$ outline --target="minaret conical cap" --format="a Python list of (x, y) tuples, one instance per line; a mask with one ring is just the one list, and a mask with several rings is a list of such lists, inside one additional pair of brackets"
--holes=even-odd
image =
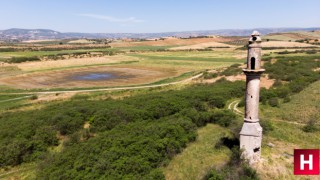
[(251, 35), (252, 36), (260, 36), (260, 33), (258, 31), (254, 30)]

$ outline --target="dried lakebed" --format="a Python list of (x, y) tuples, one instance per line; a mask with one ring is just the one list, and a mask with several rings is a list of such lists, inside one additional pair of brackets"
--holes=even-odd
[(159, 68), (133, 67), (123, 67), (107, 66), (101, 67), (80, 68), (78, 69), (43, 72), (31, 73), (9, 77), (5, 77), (0, 79), (0, 85), (10, 86), (10, 87), (27, 89), (40, 88), (38, 89), (59, 88), (75, 88), (98, 87), (102, 87), (123, 86), (141, 84), (149, 83), (157, 81), (166, 78), (179, 75), (179, 73), (173, 69), (169, 70), (169, 69), (164, 70)]

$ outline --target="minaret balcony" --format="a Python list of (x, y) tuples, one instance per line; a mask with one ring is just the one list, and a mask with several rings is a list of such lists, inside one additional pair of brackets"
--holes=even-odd
[(261, 74), (266, 71), (265, 70), (265, 69), (242, 69), (242, 71), (246, 74)]

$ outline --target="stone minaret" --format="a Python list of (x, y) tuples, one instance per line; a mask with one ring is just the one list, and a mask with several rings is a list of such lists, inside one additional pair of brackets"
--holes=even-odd
[(255, 162), (259, 161), (261, 152), (262, 128), (259, 123), (259, 118), (258, 114), (259, 110), (259, 102), (260, 80), (260, 76), (265, 70), (261, 68), (261, 40), (259, 32), (254, 31), (251, 36), (249, 40), (248, 51), (247, 64), (247, 68), (242, 70), (246, 76), (246, 84), (245, 107), (245, 112), (244, 123), (242, 129), (240, 133), (240, 148), (243, 150), (242, 157), (247, 160), (251, 164)]

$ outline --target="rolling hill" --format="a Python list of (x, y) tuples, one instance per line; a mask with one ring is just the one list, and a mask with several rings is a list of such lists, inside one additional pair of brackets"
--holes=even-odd
[[(253, 29), (232, 29), (210, 30), (191, 31), (175, 32), (149, 33), (80, 33), (70, 32), (64, 33), (52, 30), (46, 29), (25, 29), (13, 28), (9, 29), (0, 31), (0, 40), (29, 40), (52, 39), (59, 39), (82, 38), (151, 38), (173, 36), (179, 37), (200, 36), (212, 35), (233, 36), (246, 36), (250, 35)], [(311, 31), (320, 30), (320, 27), (314, 27), (312, 28), (256, 28), (261, 34), (278, 33), (282, 32), (305, 31)]]

